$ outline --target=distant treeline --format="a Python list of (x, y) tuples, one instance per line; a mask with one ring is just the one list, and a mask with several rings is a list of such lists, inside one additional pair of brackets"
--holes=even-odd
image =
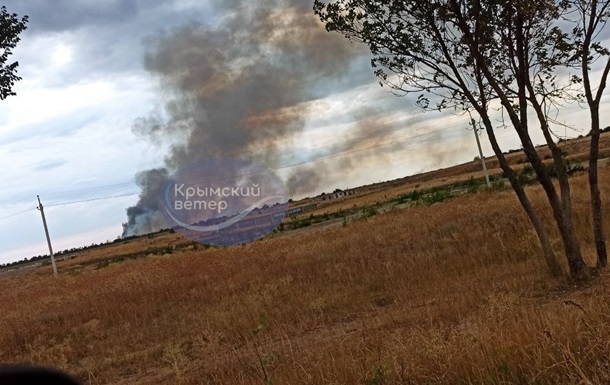
[[(145, 236), (154, 236), (154, 235), (166, 232), (174, 232), (170, 229), (163, 229), (156, 232), (143, 235), (137, 235), (122, 237), (118, 237), (113, 241), (102, 242), (98, 244), (94, 243), (90, 245), (81, 247), (68, 249), (57, 252), (53, 255), (57, 257), (73, 253), (84, 251), (111, 244), (125, 242)], [(43, 262), (46, 260), (50, 260), (50, 255), (46, 254), (23, 259), (18, 261), (0, 264), (0, 268), (16, 267), (17, 266), (39, 262)]]

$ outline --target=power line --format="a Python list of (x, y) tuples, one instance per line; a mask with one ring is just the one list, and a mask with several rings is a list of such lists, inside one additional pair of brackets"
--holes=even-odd
[[(47, 197), (56, 195), (72, 193), (88, 191), (95, 190), (104, 189), (108, 187), (112, 187), (121, 186), (131, 185), (135, 184), (135, 180), (130, 182), (125, 182), (113, 184), (97, 186), (88, 188), (77, 189), (73, 190), (68, 190), (56, 192), (41, 194), (42, 197)], [(16, 200), (11, 200), (10, 204), (14, 204), (19, 203), (33, 199), (33, 198), (29, 197), (25, 197), (27, 198), (23, 198)]]
[(36, 208), (32, 208), (25, 210), (15, 213), (8, 215), (9, 216), (0, 217), (0, 221), (1, 220), (7, 219), (24, 213), (31, 211), (34, 211), (35, 209)]
[[(452, 127), (445, 128), (431, 132), (427, 132), (416, 135), (409, 136), (370, 146), (358, 149), (340, 152), (304, 161), (269, 169), (271, 171), (276, 171), (299, 166), (310, 163), (369, 150), (397, 143), (402, 141), (439, 133), (454, 128)], [(49, 207), (64, 206), (73, 204), (90, 202), (139, 195), (140, 192), (116, 195), (66, 202), (45, 205)], [(102, 188), (127, 185), (134, 182), (121, 183), (67, 191), (45, 194), (45, 196), (74, 192), (78, 192), (94, 190)], [(19, 215), (35, 209), (29, 209), (20, 212), (14, 213), (5, 217), (0, 217), (1, 220)], [(338, 142), (312, 148), (316, 149), (333, 146), (342, 143)], [(345, 143), (357, 140), (356, 138), (351, 140), (342, 142)], [(240, 177), (257, 173), (253, 173), (240, 175)], [(294, 155), (298, 153), (292, 153), (281, 156)], [(362, 138), (363, 140), (372, 139), (370, 137), (366, 138)], [(228, 178), (220, 178), (222, 179), (229, 179)]]
[(407, 137), (398, 139), (391, 141), (359, 149), (341, 152), (334, 154), (332, 154), (314, 159), (305, 161), (302, 162), (270, 169), (272, 171), (299, 166), (305, 164), (327, 159), (359, 152), (381, 147), (403, 141), (407, 139), (411, 139), (432, 134), (435, 134), (449, 129), (451, 128), (445, 128), (433, 132), (429, 132)]
[(110, 199), (124, 197), (138, 195), (141, 193), (139, 192), (135, 192), (137, 193), (132, 193), (117, 195), (102, 197), (95, 198), (83, 200), (66, 202), (59, 203), (46, 205), (46, 207), (51, 207), (68, 205), (87, 202), (97, 201)]
[[(141, 192), (132, 193), (117, 195), (102, 197), (95, 198), (83, 200), (66, 202), (59, 203), (46, 205), (45, 207), (51, 207), (69, 205), (79, 203), (89, 202), (117, 198), (130, 196), (139, 195)], [(0, 217), (0, 220), (4, 220), (24, 213), (35, 210), (33, 207), (29, 209), (14, 213), (4, 217)]]
[[(270, 171), (275, 171), (288, 168), (300, 166), (306, 164), (337, 157), (351, 154), (368, 150), (381, 147), (388, 145), (397, 143), (406, 140), (424, 136), (434, 134), (451, 129), (454, 127), (449, 127), (434, 131), (406, 137), (358, 149), (346, 151), (341, 152), (333, 154), (292, 164), (277, 167), (268, 169)], [(228, 179), (239, 176), (248, 176), (257, 174), (262, 172), (254, 172), (250, 173), (243, 174), (210, 180), (207, 181), (216, 181)]]
[(114, 184), (104, 185), (86, 188), (71, 190), (62, 191), (49, 193), (46, 193), (42, 196), (48, 196), (71, 193), (87, 191), (100, 189), (110, 187), (115, 187), (119, 186), (132, 185), (136, 183), (133, 180), (129, 182), (123, 182)]
[[(431, 132), (427, 132), (416, 135), (409, 136), (374, 145), (358, 149), (340, 152), (328, 155), (291, 164), (267, 169), (270, 171), (276, 171), (299, 166), (310, 163), (342, 156), (373, 149), (397, 143), (403, 141), (438, 133), (455, 128), (453, 127), (447, 127)], [(206, 179), (206, 182), (212, 182), (230, 179), (240, 176), (247, 176), (259, 174), (261, 171), (242, 174), (213, 179)], [(91, 200), (108, 199), (113, 197), (106, 197), (104, 198), (93, 199)], [(51, 206), (62, 205), (63, 204), (56, 204), (52, 205), (48, 205), (47, 207)], [(77, 202), (68, 202), (66, 204), (79, 203)], [(130, 195), (135, 195), (140, 193), (136, 193), (134, 194), (127, 194)], [(92, 201), (90, 200), (86, 200), (83, 202)], [(116, 197), (123, 196), (120, 195)]]
[[(135, 184), (134, 180), (131, 181), (79, 189), (40, 194), (42, 197), (64, 194), (103, 189), (110, 187), (126, 186)], [(312, 151), (348, 143), (354, 143), (354, 144), (371, 139), (373, 136), (369, 134), (368, 136), (359, 138), (352, 138), (352, 139), (325, 144), (307, 149), (308, 151)], [(303, 163), (299, 163), (294, 165), (287, 165), (274, 169), (270, 169), (271, 171), (301, 165), (307, 163), (334, 157), (343, 154), (348, 154), (353, 152), (349, 151), (322, 157), (323, 158), (312, 159)], [(411, 136), (403, 139), (411, 139), (433, 134), (455, 128), (453, 127), (446, 127), (446, 128)], [(375, 131), (374, 134), (384, 133), (387, 134), (399, 131), (408, 128), (408, 127), (403, 127), (388, 129), (380, 129)], [(303, 149), (290, 153), (276, 156), (276, 158), (284, 158), (302, 153)], [(27, 200), (31, 198), (28, 198), (13, 202), (15, 203)], [(354, 152), (362, 151), (369, 148), (354, 150)], [(330, 137), (333, 138), (339, 136), (337, 135)], [(374, 146), (370, 148), (375, 148), (380, 146)], [(391, 144), (396, 142), (390, 142), (387, 144)], [(49, 205), (46, 207), (53, 206), (54, 205)], [(273, 147), (269, 147), (270, 150)]]

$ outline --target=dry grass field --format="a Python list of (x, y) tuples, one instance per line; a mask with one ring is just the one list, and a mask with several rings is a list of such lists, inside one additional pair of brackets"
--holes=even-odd
[[(88, 384), (245, 384), (277, 385), (520, 384), (610, 384), (610, 274), (605, 271), (590, 283), (575, 285), (567, 279), (548, 279), (536, 237), (512, 191), (478, 192), (430, 205), (406, 208), (351, 222), (344, 226), (282, 234), (242, 246), (226, 248), (185, 247), (165, 256), (156, 255), (88, 269), (75, 268), (81, 261), (101, 259), (101, 254), (133, 252), (157, 245), (180, 243), (179, 235), (167, 234), (85, 252), (76, 258), (59, 263), (60, 277), (53, 278), (47, 265), (24, 274), (0, 276), (2, 307), (0, 314), (0, 362), (41, 364), (61, 368)], [(576, 222), (585, 255), (590, 261), (593, 254), (586, 173), (576, 173), (572, 178)], [(610, 230), (610, 166), (600, 168), (601, 190), (606, 203), (606, 231)], [(538, 187), (527, 187), (532, 199), (543, 211), (547, 222), (551, 216)]]

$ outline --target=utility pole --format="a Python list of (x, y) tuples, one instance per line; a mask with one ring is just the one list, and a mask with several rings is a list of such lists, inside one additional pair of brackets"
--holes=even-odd
[(471, 122), (475, 136), (479, 153), (481, 161), (485, 176), (486, 183), (488, 188), (491, 187), (490, 181), (487, 168), (486, 166), (485, 159), (483, 155), (479, 137), (477, 129), (475, 120), (471, 118)]
[(45, 216), (42, 203), (41, 202), (39, 196), (37, 196), (39, 205), (37, 208), (40, 210), (44, 227), (46, 237), (48, 245), (54, 275), (57, 276), (58, 274), (55, 260), (53, 252), (52, 247)]

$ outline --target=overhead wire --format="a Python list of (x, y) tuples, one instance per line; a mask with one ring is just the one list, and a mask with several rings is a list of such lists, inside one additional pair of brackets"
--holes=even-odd
[[(295, 163), (268, 169), (271, 171), (276, 171), (299, 166), (319, 161), (338, 157), (369, 150), (397, 143), (402, 141), (416, 138), (439, 133), (454, 127), (447, 127), (442, 129), (409, 136), (365, 147), (352, 150), (344, 151), (315, 158)], [(122, 194), (79, 200), (44, 205), (44, 207), (53, 207), (111, 199), (139, 195), (140, 192)], [(80, 189), (41, 194), (41, 196), (47, 196), (95, 190), (111, 187), (122, 186), (135, 183), (133, 182), (127, 182), (98, 186)], [(35, 209), (29, 209), (20, 212), (14, 213), (5, 217), (0, 217), (1, 220), (16, 216)], [(311, 148), (313, 150), (338, 145), (342, 142), (338, 142)], [(357, 138), (363, 141), (371, 139), (371, 136), (364, 138)], [(353, 142), (358, 139), (351, 139), (342, 143), (346, 143)], [(280, 156), (285, 157), (291, 155), (296, 155), (297, 153), (293, 153)], [(392, 132), (400, 130), (399, 129), (388, 131)], [(19, 200), (24, 201), (25, 199)]]
[(18, 212), (2, 217), (0, 217), (0, 220), (2, 220), (10, 218), (30, 211), (36, 210), (35, 208), (32, 208)]
[(123, 197), (138, 195), (141, 193), (139, 192), (134, 192), (136, 193), (132, 193), (101, 197), (88, 199), (75, 201), (65, 202), (45, 205), (44, 207), (52, 207), (68, 205), (79, 203), (90, 202), (104, 200)]
[(48, 196), (64, 194), (94, 190), (102, 189), (110, 187), (114, 187), (121, 186), (132, 185), (136, 182), (132, 180), (132, 181), (113, 184), (104, 185), (85, 188), (72, 190), (68, 190), (48, 193), (43, 194), (40, 196)]
[[(87, 188), (60, 191), (40, 194), (43, 197), (86, 191), (98, 190), (113, 187), (131, 185), (135, 184), (135, 180), (105, 185), (101, 185)], [(371, 139), (372, 135), (367, 135), (366, 137), (354, 138), (347, 140), (329, 143), (306, 149), (308, 151), (313, 151), (329, 147), (331, 148), (338, 145), (349, 143), (357, 144), (358, 142), (362, 142)], [(376, 134), (380, 133), (387, 134), (409, 128), (409, 126), (405, 127), (401, 127), (388, 129), (380, 129), (373, 132)], [(454, 127), (446, 127), (446, 128), (411, 136), (407, 138), (415, 138), (433, 134), (453, 128)], [(289, 153), (276, 155), (276, 158), (284, 158), (296, 155), (303, 151), (301, 150)], [(288, 168), (302, 164), (300, 164), (282, 166), (278, 169)], [(312, 163), (320, 159), (325, 159), (329, 156), (310, 160)], [(15, 203), (29, 199), (29, 198), (15, 201)], [(330, 137), (332, 138), (337, 137), (337, 135)], [(262, 150), (261, 154), (265, 152)], [(275, 169), (269, 169), (272, 171)]]

